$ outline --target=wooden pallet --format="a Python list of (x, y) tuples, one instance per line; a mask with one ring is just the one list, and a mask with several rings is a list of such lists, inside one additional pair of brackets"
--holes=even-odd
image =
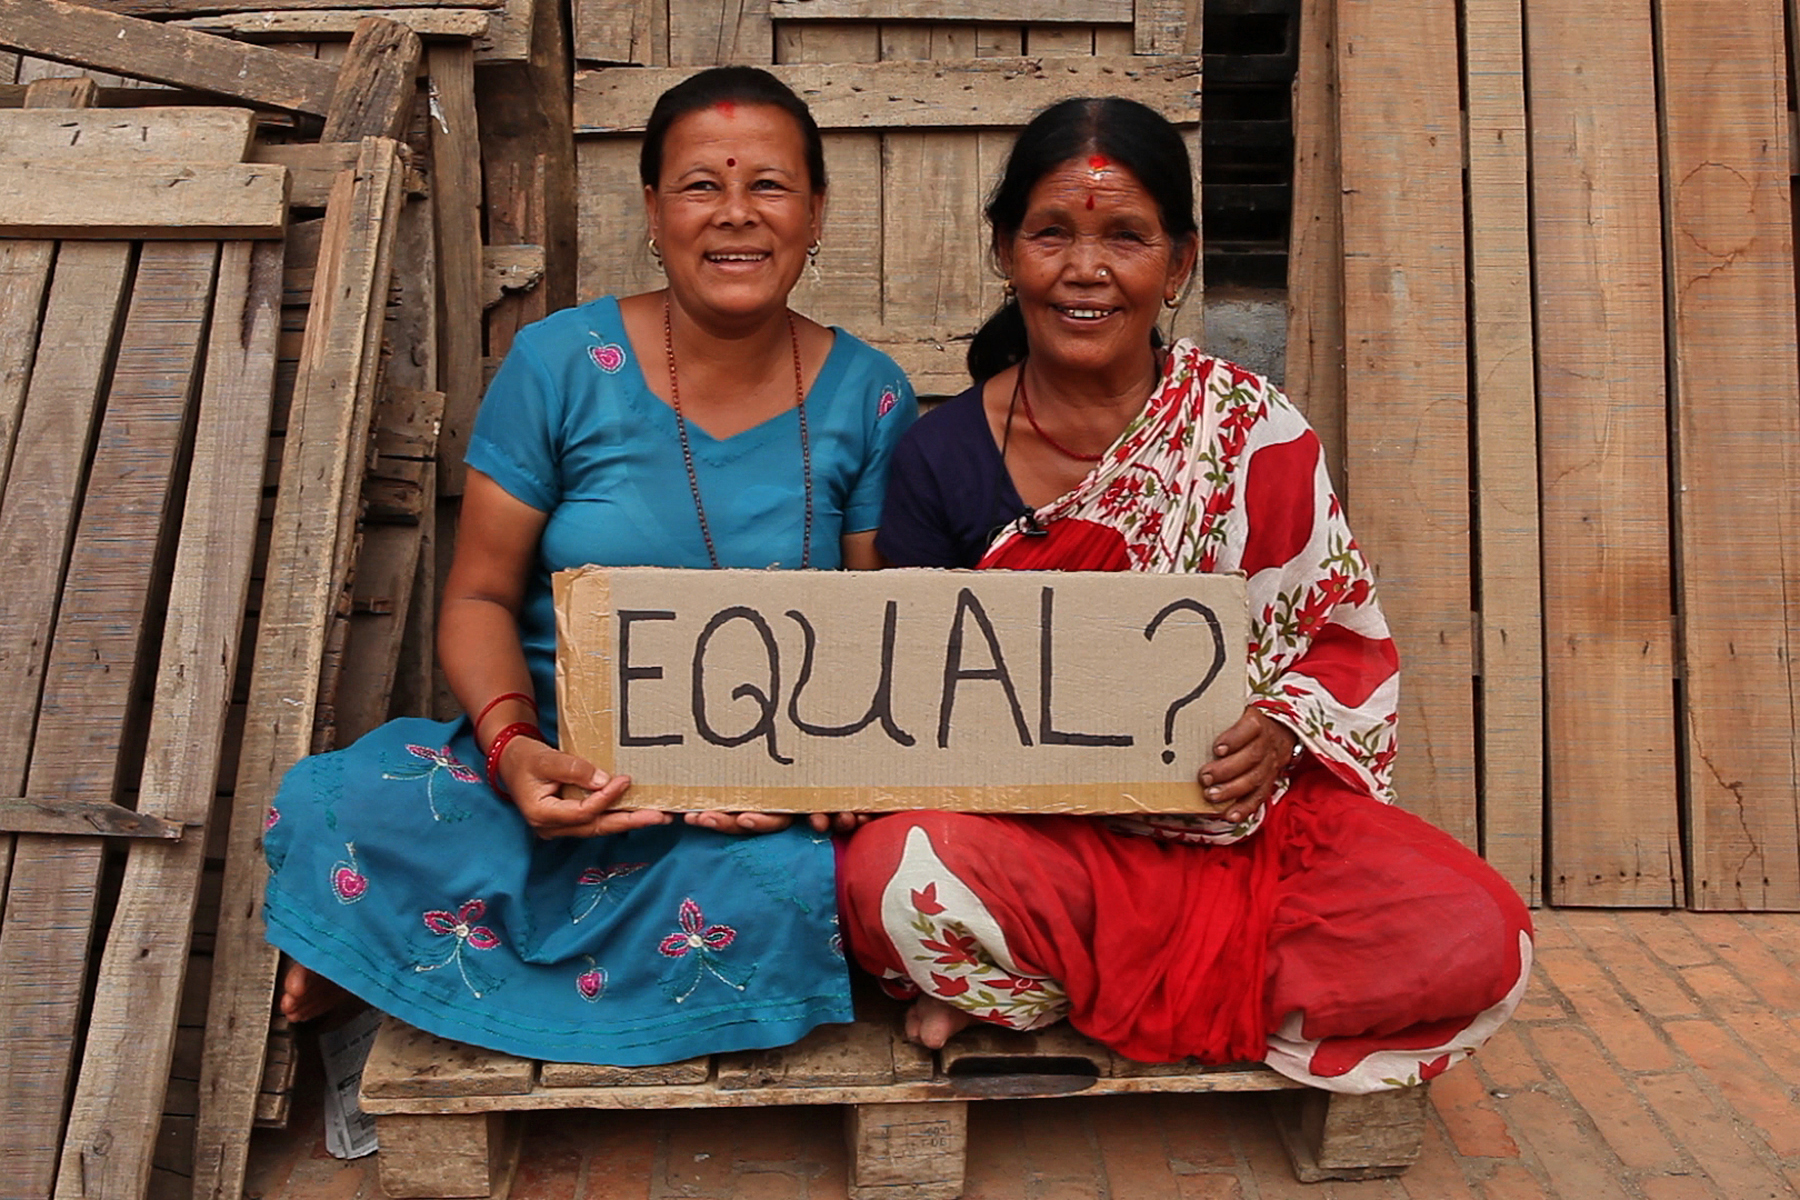
[(1276, 1119), (1300, 1180), (1362, 1179), (1399, 1175), (1419, 1156), (1427, 1087), (1347, 1097), (1308, 1089), (1258, 1064), (1210, 1069), (1191, 1062), (1157, 1066), (1126, 1060), (1062, 1025), (1027, 1035), (983, 1027), (966, 1030), (936, 1055), (901, 1038), (896, 1010), (852, 1024), (824, 1026), (787, 1048), (715, 1055), (662, 1066), (627, 1068), (538, 1062), (446, 1041), (388, 1017), (362, 1075), (361, 1107), (376, 1118), (381, 1146), (379, 1181), (389, 1197), (506, 1197), (516, 1164), (522, 1116), (533, 1110), (843, 1105), (850, 1156), (851, 1200), (952, 1200), (963, 1191), (967, 1104), (974, 1100), (1170, 1092), (1263, 1091), (1277, 1092)]

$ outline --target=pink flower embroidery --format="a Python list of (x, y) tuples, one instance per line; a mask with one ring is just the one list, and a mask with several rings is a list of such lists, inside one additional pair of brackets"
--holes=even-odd
[(692, 964), (691, 976), (684, 981), (680, 977), (689, 973), (679, 968), (664, 980), (664, 985), (676, 1003), (686, 1001), (707, 974), (738, 991), (744, 991), (755, 970), (754, 965), (738, 979), (718, 955), (736, 941), (738, 934), (732, 927), (720, 924), (708, 924), (699, 905), (691, 898), (685, 898), (679, 908), (679, 930), (666, 936), (658, 946), (659, 953), (670, 959), (685, 960)]
[(436, 970), (454, 963), (465, 985), (477, 999), (483, 995), (479, 974), (473, 978), (463, 956), (464, 948), (488, 952), (501, 946), (500, 938), (491, 928), (477, 923), (485, 915), (486, 907), (484, 900), (470, 898), (453, 913), (447, 910), (429, 910), (422, 915), (423, 924), (435, 935), (452, 939), (448, 955), (435, 962), (414, 964), (415, 971), (422, 972)]
[(635, 881), (630, 878), (643, 870), (648, 864), (639, 862), (585, 868), (576, 881), (577, 894), (570, 911), (572, 923), (578, 923), (591, 914), (603, 898), (617, 902)]
[(898, 400), (895, 392), (891, 387), (884, 389), (878, 402), (877, 419), (884, 417), (897, 406)]
[(266, 814), (263, 827), (265, 833), (275, 827), (279, 822), (281, 818), (278, 809), (271, 805)]
[(625, 352), (619, 344), (608, 343), (591, 347), (588, 352), (591, 359), (598, 368), (608, 374), (615, 374), (621, 369), (625, 361)]
[(589, 964), (589, 969), (576, 976), (575, 987), (582, 1000), (595, 1003), (605, 993), (608, 977), (607, 972), (596, 965), (591, 957), (583, 956)]
[(725, 925), (706, 925), (701, 909), (690, 897), (682, 902), (679, 911), (680, 931), (666, 936), (659, 947), (659, 952), (668, 957), (681, 957), (693, 950), (724, 950), (736, 940), (737, 932)]
[(480, 784), (482, 776), (455, 757), (448, 746), (437, 748), (408, 743), (405, 748), (413, 757), (423, 761), (418, 765), (406, 764), (382, 775), (385, 780), (411, 780), (423, 778), (426, 782), (427, 802), (435, 821), (452, 821), (464, 819), (469, 815), (466, 811), (452, 809), (440, 812), (435, 795), (435, 780), (439, 772), (447, 773), (458, 782), (466, 784)]
[(347, 860), (339, 860), (333, 863), (330, 879), (331, 890), (340, 903), (348, 905), (360, 900), (366, 892), (368, 885), (367, 877), (359, 871), (353, 843), (346, 843)]

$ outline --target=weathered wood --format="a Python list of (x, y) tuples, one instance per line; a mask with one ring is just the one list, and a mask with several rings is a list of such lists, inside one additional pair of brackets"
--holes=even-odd
[(1538, 498), (1536, 388), (1532, 323), (1527, 154), (1523, 84), (1523, 26), (1520, 0), (1467, 0), (1463, 7), (1468, 140), (1469, 284), (1472, 406), (1475, 424), (1475, 534), (1479, 547), (1476, 598), (1480, 619), (1478, 644), (1481, 781), (1486, 796), (1480, 837), (1483, 855), (1533, 905), (1541, 899), (1543, 804), (1543, 662)]
[(1298, 67), (1292, 93), (1294, 157), (1289, 248), (1284, 390), (1304, 413), (1321, 442), (1328, 472), (1345, 504), (1352, 505), (1344, 473), (1345, 370), (1342, 205), (1338, 140), (1335, 41), (1336, 0), (1305, 0), (1300, 14)]
[(1525, 10), (1536, 320), (1547, 771), (1552, 904), (1680, 905), (1684, 894), (1675, 768), (1663, 265), (1653, 40), (1648, 9), (1619, 0), (1583, 5), (1528, 5)]
[(711, 1056), (703, 1056), (674, 1063), (640, 1067), (620, 1067), (601, 1065), (542, 1062), (539, 1066), (539, 1084), (544, 1087), (607, 1087), (694, 1084), (703, 1083), (710, 1077)]
[(715, 1080), (722, 1091), (758, 1088), (833, 1086), (865, 1086), (895, 1083), (897, 1077), (889, 1025), (858, 1022), (845, 1025), (821, 1025), (790, 1046), (764, 1051), (752, 1051), (717, 1055)]
[(953, 1101), (917, 1104), (858, 1104), (846, 1111), (846, 1136), (850, 1153), (849, 1196), (854, 1200), (879, 1200), (882, 1196), (903, 1200), (953, 1200), (963, 1194), (967, 1136), (967, 1102)]
[(256, 143), (247, 155), (250, 162), (284, 165), (289, 171), (288, 203), (293, 208), (324, 208), (340, 172), (353, 168), (360, 151), (359, 141), (336, 142), (273, 144)]
[(1385, 612), (1398, 644), (1413, 648), (1399, 716), (1409, 749), (1396, 764), (1395, 788), (1401, 803), (1474, 847), (1478, 842), (1470, 681), (1473, 669), (1469, 588), (1468, 456), (1461, 129), (1455, 13), (1448, 6), (1406, 10), (1374, 0), (1343, 0), (1338, 9), (1337, 54), (1342, 171), (1347, 369), (1346, 476), (1355, 501), (1352, 524), (1382, 583)]
[(130, 17), (118, 16), (64, 0), (0, 0), (0, 46), (86, 67), (129, 74), (137, 78), (213, 92), (276, 108), (325, 115), (335, 83), (336, 71), (317, 60)]
[(769, 13), (769, 0), (668, 0), (668, 62), (674, 66), (706, 66), (730, 64), (767, 65), (773, 59), (773, 31)]
[(571, 117), (571, 70), (566, 22), (561, 5), (539, 4), (531, 58), (521, 63), (485, 67), (477, 94), (488, 241), (495, 246), (527, 244), (545, 247), (545, 276), (539, 288), (505, 297), (486, 314), (487, 355), (502, 358), (521, 327), (576, 302), (576, 266), (579, 254), (574, 140)]
[(171, 25), (206, 33), (266, 41), (307, 41), (353, 35), (361, 20), (378, 18), (396, 23), (423, 39), (487, 40), (494, 17), (487, 11), (471, 9), (410, 9), (388, 7), (367, 9), (343, 8), (333, 10), (288, 12), (264, 11), (225, 14), (172, 21)]
[(434, 164), (433, 194), (437, 245), (439, 386), (445, 396), (444, 422), (440, 436), (438, 464), (440, 490), (447, 495), (461, 495), (464, 468), (463, 459), (483, 389), (481, 366), (483, 309), (481, 301), (481, 198), (480, 145), (476, 111), (473, 54), (467, 47), (433, 47), (429, 62), (433, 102), (432, 145)]
[[(261, 457), (254, 452), (267, 437), (273, 379), (281, 248), (275, 243), (232, 243), (223, 247), (186, 495), (139, 791), (139, 810), (179, 823), (208, 820), (237, 661), (240, 625), (248, 586), (262, 481)], [(68, 1123), (57, 1200), (139, 1196), (145, 1186), (153, 1156), (144, 1115), (163, 1109), (163, 1086), (169, 1078), (190, 938), (201, 917), (192, 903), (204, 866), (204, 839), (192, 835), (179, 844), (135, 848), (128, 861), (98, 974), (79, 1082)]]
[[(0, 591), (0, 793), (24, 794), (52, 621), (75, 523), (88, 445), (98, 415), (116, 336), (115, 328), (131, 261), (131, 247), (121, 243), (89, 243), (62, 247), (38, 329), (38, 347), (14, 433), (14, 448), (0, 505), (0, 561), (9, 585)], [(6, 876), (14, 838), (0, 835), (0, 879)]]
[(582, 62), (628, 65), (667, 65), (666, 33), (660, 56), (652, 48), (653, 31), (659, 23), (653, 9), (660, 9), (666, 23), (666, 8), (649, 0), (574, 0), (572, 15), (574, 30), (574, 58)]
[(377, 1166), (383, 1195), (398, 1198), (505, 1197), (519, 1152), (519, 1122), (500, 1112), (454, 1117), (379, 1116), (375, 1121), (381, 1150)]
[(990, 22), (1071, 23), (1090, 25), (1105, 23), (1131, 24), (1134, 16), (1131, 0), (981, 0), (976, 4), (949, 0), (769, 0), (770, 15), (775, 21)]
[(7, 240), (0, 243), (0, 495), (4, 495), (16, 436), (22, 415), (36, 347), (39, 318), (56, 245), (50, 241)]
[(46, 162), (80, 161), (98, 166), (102, 162), (153, 160), (192, 163), (237, 163), (243, 161), (252, 144), (255, 116), (250, 109), (223, 107), (148, 107), (134, 110), (57, 110), (32, 108), (0, 112), (0, 159)]
[[(216, 243), (149, 245), (140, 255), (92, 458), (44, 675), (25, 794), (111, 801), (122, 779), (120, 758), (138, 682), (151, 668), (141, 655), (148, 629), (151, 582), (170, 531), (178, 461), (189, 424), (218, 251)], [(27, 835), (16, 842), (0, 944), (0, 1075), (7, 1081), (0, 1132), (0, 1195), (39, 1195), (49, 1192), (55, 1178), (96, 911), (103, 849), (98, 839)]]
[[(87, 6), (121, 15), (149, 18), (185, 18), (203, 15), (238, 12), (285, 12), (324, 9), (344, 9), (347, 0), (86, 0)], [(502, 7), (506, 0), (382, 0), (382, 8), (408, 11), (409, 15), (429, 16), (434, 9), (494, 9)]]
[[(524, 1095), (532, 1089), (536, 1065), (530, 1060), (439, 1038), (389, 1016), (384, 1020), (361, 1076), (361, 1093), (367, 1098), (400, 1100), (428, 1097), (510, 1097)], [(388, 1112), (409, 1111), (402, 1106), (389, 1108)], [(507, 1107), (503, 1104), (490, 1103), (487, 1107)]]
[(0, 834), (28, 833), (73, 836), (180, 839), (184, 832), (183, 826), (106, 801), (21, 797), (0, 797)]
[(24, 108), (86, 108), (96, 103), (99, 85), (90, 75), (58, 78), (42, 79), (27, 83), (20, 79), (27, 89), (23, 98)]
[[(662, 287), (664, 280), (648, 252), (637, 164), (641, 138), (580, 139), (576, 145), (578, 175), (580, 180), (578, 213), (582, 231), (577, 292), (583, 301), (602, 295), (629, 295)], [(815, 312), (800, 293), (808, 286), (804, 276), (792, 302), (802, 311)], [(636, 198), (635, 207), (626, 201)]]
[(536, 288), (543, 280), (545, 269), (545, 255), (543, 246), (527, 245), (489, 246), (483, 249), (482, 278), (482, 302), (484, 308), (490, 309), (501, 302), (509, 293), (526, 292)]
[(1679, 486), (1676, 497), (1684, 690), (1682, 720), (1692, 905), (1701, 909), (1800, 909), (1800, 740), (1800, 684), (1794, 672), (1800, 616), (1796, 561), (1800, 539), (1800, 365), (1796, 361), (1793, 227), (1786, 148), (1785, 21), (1780, 0), (1743, 4), (1724, 22), (1697, 0), (1667, 0), (1658, 7), (1668, 287)]
[(320, 137), (323, 143), (349, 141), (371, 136), (400, 139), (410, 122), (416, 91), (416, 78), (423, 51), (419, 36), (402, 23), (368, 15), (357, 22)]
[[(419, 517), (419, 548), (418, 563), (390, 703), (390, 717), (434, 714), (434, 684), (436, 668), (435, 641), (435, 621), (437, 602), (439, 510), (452, 500), (426, 504)], [(426, 495), (434, 497), (438, 494), (435, 463), (427, 463), (421, 486)]]
[(1417, 1158), (1422, 1148), (1429, 1085), (1420, 1085), (1361, 1095), (1330, 1093), (1314, 1090), (1275, 1099), (1276, 1124), (1296, 1175), (1303, 1184), (1333, 1179), (1354, 1180), (1390, 1177), (1402, 1174)]
[(287, 168), (268, 164), (142, 164), (126, 172), (106, 163), (87, 163), (65, 158), (11, 163), (0, 175), (0, 238), (174, 239), (279, 238), (286, 226)]
[(256, 847), (263, 815), (280, 779), (310, 745), (323, 643), (333, 604), (344, 583), (338, 575), (341, 514), (366, 450), (397, 213), (404, 183), (395, 142), (367, 138), (356, 172), (343, 178), (329, 205), (319, 258), (319, 274), (285, 431), (285, 446), (259, 618), (246, 726), (235, 785), (217, 971), (207, 1017), (207, 1049), (196, 1157), (196, 1196), (222, 1199), (240, 1194), (277, 956), (262, 938), (261, 899), (266, 870)]
[[(1020, 57), (918, 62), (783, 64), (770, 69), (808, 102), (821, 129), (998, 127), (1022, 125), (1039, 109), (1056, 100), (1077, 95), (1120, 94), (1145, 103), (1178, 124), (1193, 124), (1199, 120), (1199, 64), (1191, 57)], [(576, 135), (641, 131), (657, 95), (690, 72), (677, 69), (603, 68), (579, 72), (574, 83)]]
[(873, 23), (835, 23), (781, 22), (775, 26), (775, 62), (780, 64), (819, 63), (877, 62), (880, 58), (880, 25)]
[(387, 720), (406, 616), (412, 602), (421, 542), (416, 513), (435, 505), (435, 495), (424, 495), (416, 480), (406, 489), (410, 494), (414, 522), (407, 524), (380, 523), (377, 518), (384, 503), (376, 500), (379, 485), (410, 467), (422, 477), (435, 453), (443, 403), (442, 393), (417, 391), (388, 384), (376, 412), (376, 456), (363, 490), (370, 514), (353, 576), (356, 605), (349, 631), (351, 653), (346, 656), (336, 706), (337, 736), (343, 744), (356, 739)]
[[(1203, 25), (1201, 0), (1138, 0), (1134, 6), (1133, 25), (1135, 52), (1142, 55), (1201, 54)], [(1301, 38), (1308, 37), (1302, 17)]]

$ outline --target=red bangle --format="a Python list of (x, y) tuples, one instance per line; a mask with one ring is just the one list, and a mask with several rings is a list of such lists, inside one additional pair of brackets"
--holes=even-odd
[(518, 700), (527, 704), (536, 716), (539, 710), (535, 700), (531, 695), (521, 692), (510, 692), (498, 696), (488, 702), (480, 711), (475, 718), (473, 724), (473, 731), (478, 735), (480, 725), (496, 706), (509, 700)]
[(539, 740), (543, 739), (542, 731), (535, 724), (527, 722), (515, 722), (503, 728), (491, 744), (486, 757), (486, 771), (488, 782), (495, 792), (501, 796), (510, 799), (510, 794), (502, 784), (497, 773), (502, 753), (511, 740), (521, 735), (530, 736)]

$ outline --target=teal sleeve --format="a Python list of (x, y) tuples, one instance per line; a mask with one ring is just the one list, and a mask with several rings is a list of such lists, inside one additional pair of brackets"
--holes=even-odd
[(902, 436), (918, 418), (918, 405), (911, 383), (891, 360), (885, 360), (886, 373), (875, 375), (875, 387), (880, 389), (866, 459), (845, 506), (843, 531), (847, 534), (874, 530), (879, 523), (893, 454)]
[(555, 381), (527, 338), (518, 337), (491, 381), (478, 412), (465, 459), (468, 465), (495, 480), (508, 494), (542, 512), (552, 512), (561, 498), (559, 451), (562, 405)]

